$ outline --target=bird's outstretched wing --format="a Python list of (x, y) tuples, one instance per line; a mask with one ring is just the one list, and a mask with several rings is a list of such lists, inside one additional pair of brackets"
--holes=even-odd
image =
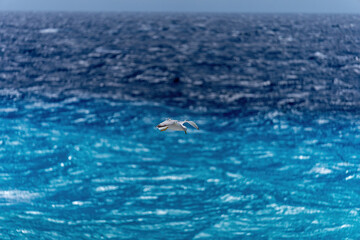
[(195, 128), (199, 130), (199, 128), (196, 124), (195, 122), (186, 120), (182, 122), (184, 123), (188, 123)]

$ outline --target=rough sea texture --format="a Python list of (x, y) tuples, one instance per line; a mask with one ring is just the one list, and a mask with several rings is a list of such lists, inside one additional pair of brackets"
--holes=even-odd
[[(112, 14), (90, 13), (2, 13), (0, 17), (0, 239), (284, 239), (360, 239), (360, 215), (360, 15), (192, 14), (162, 14), (126, 13)], [(188, 135), (181, 132), (160, 132), (154, 127), (168, 117), (181, 120), (189, 119), (197, 122), (200, 131), (188, 126)]]

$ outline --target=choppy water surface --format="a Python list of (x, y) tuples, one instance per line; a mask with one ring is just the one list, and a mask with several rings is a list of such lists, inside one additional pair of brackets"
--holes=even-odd
[[(359, 118), (360, 30), (360, 15), (248, 15), (142, 14), (0, 13), (0, 239), (310, 239), (359, 239), (360, 122)], [(181, 132), (159, 132), (154, 126), (168, 117), (194, 120), (200, 127), (199, 131), (190, 127), (187, 135)]]

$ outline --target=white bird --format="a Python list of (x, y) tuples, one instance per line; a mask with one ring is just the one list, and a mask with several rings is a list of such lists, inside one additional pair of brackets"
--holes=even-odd
[(158, 125), (157, 124), (157, 128), (161, 131), (165, 131), (168, 129), (176, 131), (184, 131), (186, 135), (187, 133), (187, 128), (182, 124), (186, 123), (190, 124), (190, 125), (199, 130), (199, 128), (196, 124), (195, 122), (191, 121), (186, 121), (188, 120), (183, 121), (179, 121), (170, 119), (168, 119), (166, 120)]

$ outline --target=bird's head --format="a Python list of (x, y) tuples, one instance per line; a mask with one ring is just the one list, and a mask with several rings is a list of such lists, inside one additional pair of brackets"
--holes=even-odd
[(167, 122), (169, 119), (157, 125), (158, 128), (165, 127), (167, 126)]

